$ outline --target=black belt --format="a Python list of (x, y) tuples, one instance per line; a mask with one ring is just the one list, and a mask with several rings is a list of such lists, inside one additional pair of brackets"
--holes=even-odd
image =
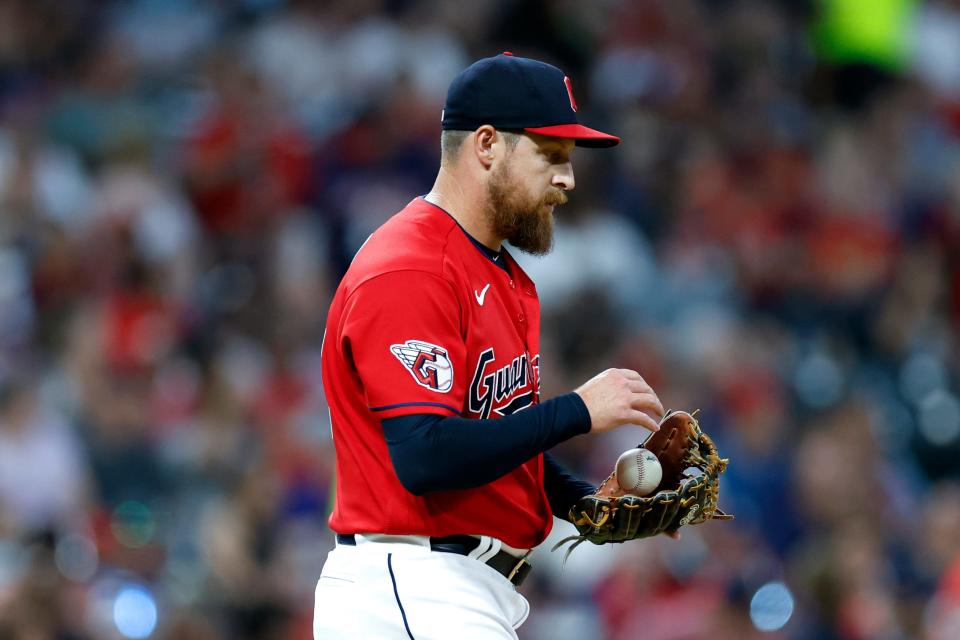
[[(527, 576), (532, 566), (525, 558), (519, 558), (503, 550), (483, 562), (503, 575), (515, 586), (520, 586)], [(435, 551), (450, 553), (467, 556), (480, 544), (480, 539), (466, 535), (455, 535), (446, 537), (430, 537), (430, 548)], [(356, 541), (354, 534), (337, 534), (336, 539), (340, 545), (356, 546)]]

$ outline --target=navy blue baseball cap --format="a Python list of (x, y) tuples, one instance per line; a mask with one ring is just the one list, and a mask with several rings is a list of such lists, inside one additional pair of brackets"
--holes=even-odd
[(508, 51), (499, 55), (479, 60), (457, 75), (450, 84), (442, 118), (442, 129), (472, 131), (487, 123), (498, 129), (525, 131), (553, 137), (572, 138), (578, 146), (599, 148), (616, 146), (621, 138), (579, 124), (576, 115), (577, 108), (570, 79), (558, 68), (541, 61), (515, 56)]

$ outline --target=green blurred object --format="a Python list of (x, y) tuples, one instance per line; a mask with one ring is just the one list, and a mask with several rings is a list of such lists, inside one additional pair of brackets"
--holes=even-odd
[(823, 60), (837, 64), (854, 63), (868, 63), (892, 71), (900, 70), (905, 65), (908, 48), (908, 38), (917, 0), (821, 0), (819, 18), (814, 24), (812, 33), (818, 56)]
[(148, 506), (138, 501), (130, 500), (122, 502), (115, 510), (111, 522), (111, 529), (116, 539), (125, 546), (131, 548), (140, 548), (150, 543), (156, 532), (156, 521), (153, 514)]

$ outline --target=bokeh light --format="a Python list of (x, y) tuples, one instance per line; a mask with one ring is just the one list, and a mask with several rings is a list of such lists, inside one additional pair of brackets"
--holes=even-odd
[(778, 630), (784, 627), (793, 615), (795, 602), (793, 595), (787, 586), (782, 582), (774, 581), (766, 584), (759, 588), (751, 600), (750, 607), (750, 614), (751, 620), (757, 629), (768, 632)]
[(65, 578), (77, 582), (87, 582), (95, 575), (99, 562), (99, 556), (94, 542), (87, 537), (79, 534), (71, 534), (59, 539), (55, 549), (55, 561), (58, 569)]
[(156, 523), (153, 513), (145, 504), (137, 501), (128, 500), (123, 502), (115, 509), (111, 522), (111, 529), (116, 539), (122, 544), (128, 547), (135, 548), (143, 547), (153, 539), (156, 531)]
[(112, 613), (114, 623), (117, 629), (124, 637), (134, 639), (141, 639), (149, 637), (156, 630), (158, 616), (156, 602), (151, 592), (143, 586), (138, 584), (127, 584), (120, 589), (114, 601)]
[(900, 370), (900, 384), (903, 395), (914, 403), (919, 403), (930, 393), (938, 389), (942, 389), (946, 384), (948, 376), (945, 366), (941, 360), (928, 353), (918, 353), (910, 357), (903, 365)]
[(921, 434), (933, 445), (942, 446), (949, 444), (960, 437), (960, 400), (953, 394), (944, 390), (937, 390), (928, 394), (920, 404), (920, 410), (919, 425)]
[(834, 359), (823, 353), (813, 353), (801, 362), (796, 371), (794, 381), (796, 392), (801, 401), (810, 407), (819, 408), (825, 408), (836, 402), (842, 394), (844, 380), (842, 371)]

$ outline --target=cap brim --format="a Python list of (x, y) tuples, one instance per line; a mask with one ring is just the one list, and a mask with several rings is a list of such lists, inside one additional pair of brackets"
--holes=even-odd
[(615, 146), (620, 143), (620, 138), (579, 124), (565, 124), (541, 127), (525, 128), (524, 131), (535, 133), (551, 137), (568, 138), (574, 139), (577, 146), (596, 148), (606, 148)]

